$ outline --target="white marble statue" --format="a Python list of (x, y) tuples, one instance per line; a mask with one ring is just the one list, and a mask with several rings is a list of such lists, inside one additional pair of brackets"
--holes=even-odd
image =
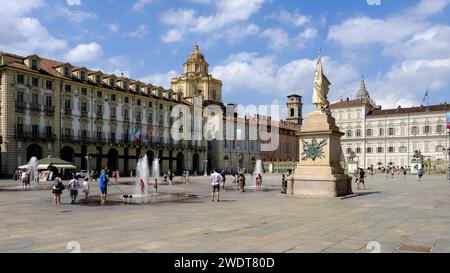
[(323, 73), (323, 69), (320, 54), (316, 65), (315, 76), (313, 87), (313, 102), (316, 106), (316, 110), (326, 113), (329, 113), (329, 102), (327, 98), (329, 90), (330, 82), (327, 78)]

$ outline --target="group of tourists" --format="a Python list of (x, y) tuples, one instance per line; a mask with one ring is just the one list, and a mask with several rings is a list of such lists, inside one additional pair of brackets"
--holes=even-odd
[[(211, 173), (212, 198), (212, 202), (216, 201), (215, 200), (215, 196), (217, 196), (217, 201), (220, 202), (219, 194), (221, 188), (224, 192), (225, 190), (226, 175), (224, 170), (219, 171), (214, 169)], [(246, 180), (245, 174), (245, 170), (243, 170), (238, 173), (232, 173), (232, 185), (235, 189), (238, 185), (240, 192), (245, 192)], [(262, 191), (262, 185), (263, 179), (261, 173), (255, 173), (256, 177), (255, 179), (256, 185), (256, 191)]]
[[(90, 185), (91, 177), (88, 175), (85, 177), (82, 184), (79, 183), (79, 176), (73, 175), (69, 183), (68, 187), (68, 191), (70, 195), (71, 199), (71, 204), (76, 204), (79, 191), (80, 187), (85, 196), (84, 200), (87, 204), (90, 191)], [(99, 185), (101, 193), (101, 205), (105, 205), (108, 190), (107, 189), (110, 182), (108, 175), (109, 170), (106, 166), (101, 172), (99, 179)], [(52, 189), (53, 196), (53, 201), (54, 205), (61, 205), (61, 196), (66, 188), (60, 176), (56, 176)]]
[(14, 175), (14, 181), (20, 181), (23, 189), (32, 187), (31, 186), (30, 175), (27, 171), (19, 169), (16, 169)]

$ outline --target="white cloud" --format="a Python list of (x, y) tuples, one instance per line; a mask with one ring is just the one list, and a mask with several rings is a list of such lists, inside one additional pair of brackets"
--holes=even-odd
[(385, 108), (397, 107), (400, 103), (403, 107), (420, 104), (426, 90), (430, 89), (436, 100), (444, 92), (448, 92), (450, 68), (450, 25), (433, 25), (428, 17), (440, 13), (450, 4), (450, 0), (439, 0), (435, 1), (421, 0), (417, 5), (382, 19), (375, 19), (364, 16), (345, 20), (341, 24), (330, 27), (328, 39), (337, 43), (343, 47), (344, 51), (353, 51), (357, 48), (359, 53), (373, 45), (381, 46), (383, 55), (393, 58), (392, 66), (385, 72), (381, 71), (374, 76), (365, 80), (373, 98)]
[(133, 9), (133, 10), (138, 11), (142, 9), (147, 5), (151, 4), (155, 1), (151, 0), (139, 0), (134, 4)]
[(272, 19), (280, 21), (288, 25), (293, 26), (299, 27), (304, 25), (310, 22), (311, 18), (308, 16), (302, 15), (296, 10), (292, 12), (287, 11), (283, 9), (264, 18), (268, 19)]
[(129, 61), (126, 57), (122, 55), (117, 55), (119, 56), (114, 56), (109, 58), (107, 61), (108, 66), (114, 67), (127, 66), (128, 66), (129, 62)]
[(33, 10), (44, 6), (44, 2), (40, 0), (25, 0), (21, 1), (4, 1), (0, 10), (0, 17), (2, 18), (0, 21), (0, 50), (23, 55), (41, 52), (50, 55), (54, 52), (60, 50), (65, 49), (67, 45), (65, 40), (57, 38), (50, 34), (46, 28), (42, 25), (38, 19), (27, 17), (26, 14)]
[(102, 55), (102, 51), (101, 47), (98, 43), (92, 42), (93, 43), (85, 44), (80, 44), (78, 45), (67, 53), (65, 54), (64, 58), (69, 62), (77, 63), (93, 61)]
[(355, 48), (360, 46), (364, 46), (376, 43), (384, 45), (392, 44), (408, 37), (414, 33), (426, 27), (426, 23), (413, 20), (406, 19), (408, 18), (398, 17), (389, 18), (385, 20), (375, 19), (364, 17), (351, 18), (338, 25), (331, 26), (329, 32), (328, 39), (337, 43), (346, 48)]
[(192, 34), (205, 34), (220, 31), (235, 23), (246, 21), (255, 13), (259, 10), (262, 5), (266, 0), (218, 0), (214, 2), (216, 10), (215, 14), (206, 16), (197, 15), (197, 11), (192, 9), (186, 9), (170, 10), (162, 14), (160, 17), (161, 22), (172, 27), (161, 38), (162, 41), (167, 43), (176, 42), (183, 40), (185, 36)]
[(109, 32), (113, 33), (117, 33), (119, 31), (119, 27), (117, 23), (113, 22), (115, 23), (111, 23), (107, 25), (107, 27), (109, 31)]
[(161, 86), (167, 89), (171, 88), (171, 79), (178, 76), (177, 72), (172, 70), (167, 73), (163, 74), (154, 74), (143, 77), (139, 79), (139, 80), (143, 82), (152, 84), (156, 86)]
[(307, 47), (309, 41), (310, 41), (316, 37), (318, 33), (317, 29), (313, 28), (307, 28), (301, 32), (295, 37), (289, 37), (289, 34), (284, 31), (283, 29), (279, 28), (269, 28), (260, 33), (260, 36), (267, 38), (270, 40), (268, 47), (276, 51), (279, 51), (288, 47), (298, 48), (303, 49)]
[(97, 14), (93, 12), (87, 12), (79, 10), (71, 10), (67, 8), (58, 8), (51, 16), (57, 17), (61, 17), (69, 19), (72, 22), (76, 23), (80, 23), (86, 20), (89, 20), (98, 18)]
[(415, 17), (417, 16), (423, 18), (442, 12), (444, 8), (446, 8), (449, 4), (450, 6), (450, 0), (421, 0), (416, 6), (410, 9), (408, 9), (405, 13), (405, 15)]
[[(212, 69), (212, 75), (217, 78), (223, 81), (224, 92), (229, 94), (236, 93), (248, 92), (255, 95), (274, 96), (278, 97), (295, 93), (309, 97), (312, 92), (312, 85), (316, 60), (312, 59), (303, 59), (293, 60), (286, 64), (277, 64), (275, 56), (260, 56), (256, 53), (243, 52), (238, 54), (231, 55), (224, 63)], [(333, 84), (330, 94), (331, 98), (337, 98), (352, 89), (352, 85), (359, 77), (359, 73), (356, 68), (351, 65), (340, 63), (327, 57), (323, 57), (325, 72)], [(305, 100), (305, 104), (309, 103)]]
[(394, 64), (389, 71), (374, 78), (369, 81), (374, 91), (374, 98), (381, 102), (383, 106), (395, 107), (399, 100), (403, 100), (407, 99), (416, 103), (421, 103), (421, 100), (424, 95), (426, 90), (429, 89), (434, 93), (437, 98), (439, 93), (447, 92), (450, 81), (450, 58), (446, 59), (426, 60), (406, 60), (398, 64)]
[(77, 5), (78, 6), (82, 5), (81, 4), (81, 0), (66, 0), (67, 4), (71, 6)]
[(317, 29), (313, 28), (306, 28), (305, 30), (300, 33), (299, 34), (294, 40), (294, 44), (295, 43), (297, 47), (302, 48), (306, 48), (309, 41), (310, 41), (317, 37), (318, 32)]
[(283, 49), (285, 47), (289, 46), (290, 40), (289, 41), (289, 36), (285, 31), (280, 28), (271, 28), (264, 30), (261, 34), (262, 38), (263, 37), (269, 38), (270, 41), (269, 48), (271, 48), (278, 51), (279, 50)]
[(436, 25), (416, 33), (409, 39), (404, 42), (395, 44), (384, 49), (383, 53), (397, 58), (420, 59), (435, 59), (450, 58), (450, 26)]
[(258, 34), (260, 30), (258, 26), (254, 24), (248, 24), (244, 25), (235, 25), (228, 28), (218, 35), (227, 41), (228, 44), (233, 45), (238, 43), (245, 37), (256, 35)]
[(149, 31), (147, 26), (143, 24), (142, 24), (135, 30), (131, 32), (127, 33), (126, 32), (126, 36), (128, 36), (136, 38), (142, 38), (146, 36), (147, 36)]

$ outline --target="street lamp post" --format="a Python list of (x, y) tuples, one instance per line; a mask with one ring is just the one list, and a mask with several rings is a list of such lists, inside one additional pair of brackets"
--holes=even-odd
[(207, 176), (207, 164), (208, 160), (206, 158), (204, 161), (203, 159), (204, 167), (204, 176)]
[(238, 142), (238, 148), (237, 146), (238, 153), (237, 157), (238, 161), (237, 173), (241, 172), (240, 171), (240, 167), (241, 169), (240, 164), (241, 160), (240, 155), (240, 142)]
[(88, 173), (90, 171), (89, 164), (89, 160), (92, 158), (88, 155), (85, 156), (85, 158), (87, 163), (87, 167)]

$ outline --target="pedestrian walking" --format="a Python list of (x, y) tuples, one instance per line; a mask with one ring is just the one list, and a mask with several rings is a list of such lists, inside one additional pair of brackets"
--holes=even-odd
[(257, 174), (256, 179), (256, 189), (257, 191), (261, 191), (262, 187), (262, 178), (261, 174)]
[(221, 187), (222, 185), (222, 190), (225, 191), (225, 185), (226, 177), (225, 172), (223, 169), (220, 174), (222, 178)]
[(83, 192), (85, 195), (85, 202), (87, 205), (88, 201), (88, 196), (90, 191), (89, 186), (89, 179), (90, 181), (89, 177), (85, 177), (85, 178), (83, 182)]
[(54, 181), (54, 185), (52, 189), (52, 192), (54, 195), (53, 201), (54, 199), (54, 205), (60, 205), (60, 197), (63, 192), (63, 191), (65, 188), (64, 184), (62, 182), (61, 178), (58, 176), (57, 176)]
[(155, 196), (158, 192), (158, 181), (156, 177), (153, 182), (153, 190)]
[(366, 175), (364, 169), (360, 168), (358, 174), (358, 185), (357, 189), (360, 190), (361, 183), (363, 186), (363, 190), (365, 190), (365, 179)]
[(76, 175), (74, 175), (70, 181), (69, 184), (69, 189), (68, 189), (70, 194), (71, 200), (71, 204), (76, 204), (76, 200), (78, 195), (78, 188), (80, 187), (79, 182)]
[(285, 172), (284, 174), (283, 172), (281, 181), (282, 183), (281, 194), (287, 194), (287, 180)]
[(220, 193), (220, 185), (222, 181), (222, 176), (215, 170), (214, 169), (211, 175), (211, 179), (212, 195), (212, 201), (213, 203), (215, 199), (214, 198), (216, 191), (217, 193), (217, 202), (220, 202), (219, 191)]
[(142, 198), (145, 194), (145, 183), (143, 179), (140, 179), (139, 183), (141, 195)]
[(171, 186), (173, 181), (174, 175), (170, 169), (168, 171), (167, 177), (168, 175), (169, 183)]
[(100, 175), (100, 184), (99, 184), (101, 192), (101, 204), (102, 206), (105, 205), (106, 200), (107, 196), (107, 188), (109, 181), (108, 174), (107, 176), (108, 170), (108, 169), (106, 166), (102, 171)]
[(417, 180), (420, 182), (422, 182), (422, 179), (424, 175), (424, 173), (423, 169), (420, 169), (418, 172), (417, 176)]
[(246, 179), (243, 171), (241, 171), (238, 176), (238, 178), (237, 178), (240, 190), (240, 192), (245, 192), (245, 183)]
[(116, 171), (113, 171), (112, 174), (113, 180), (114, 178), (114, 182), (117, 186), (117, 175)]

